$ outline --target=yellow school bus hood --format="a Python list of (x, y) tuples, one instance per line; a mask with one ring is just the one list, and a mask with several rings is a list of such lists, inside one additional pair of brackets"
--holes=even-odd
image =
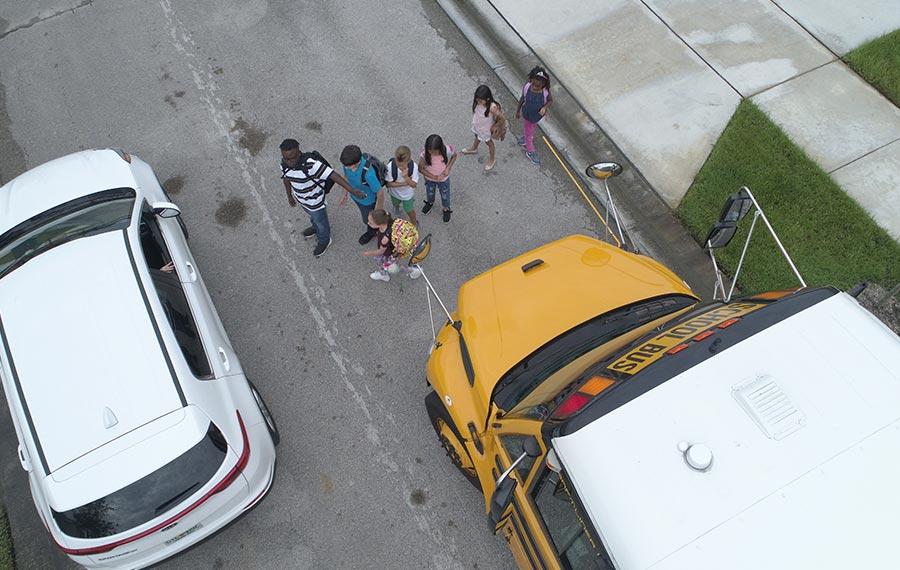
[(458, 314), (474, 367), (476, 387), (486, 402), (498, 380), (512, 367), (535, 350), (566, 331), (596, 316), (643, 299), (675, 293), (694, 295), (683, 281), (663, 265), (647, 257), (626, 252), (589, 237), (576, 235), (558, 240), (506, 262), (470, 280), (460, 288), (458, 304)]

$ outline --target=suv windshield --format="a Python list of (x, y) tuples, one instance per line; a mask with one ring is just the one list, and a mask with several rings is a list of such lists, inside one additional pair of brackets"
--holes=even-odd
[(219, 429), (210, 422), (206, 436), (192, 448), (174, 460), (139, 480), (111, 494), (77, 508), (63, 512), (51, 511), (58, 526), (66, 535), (85, 539), (105, 537), (124, 532), (149, 521), (177, 506), (206, 484), (218, 470), (224, 461), (227, 451), (227, 444)]
[(77, 238), (125, 228), (128, 227), (135, 199), (135, 191), (127, 188), (119, 188), (96, 193), (67, 202), (35, 216), (17, 225), (0, 236), (0, 278), (36, 256), (52, 248)]

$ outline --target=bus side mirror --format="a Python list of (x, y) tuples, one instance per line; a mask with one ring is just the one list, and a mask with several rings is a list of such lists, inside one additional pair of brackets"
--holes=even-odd
[(532, 436), (524, 440), (523, 447), (525, 453), (528, 457), (535, 458), (539, 457), (543, 453), (539, 443), (536, 437)]
[(499, 482), (491, 496), (490, 511), (490, 518), (495, 527), (499, 524), (502, 519), (504, 514), (509, 507), (512, 501), (514, 491), (519, 482), (513, 477), (507, 477)]
[(524, 452), (500, 475), (496, 482), (495, 488), (491, 496), (490, 507), (490, 519), (496, 528), (502, 519), (504, 514), (509, 507), (512, 501), (514, 492), (519, 482), (510, 475), (517, 465), (527, 457), (535, 458), (540, 456), (542, 452), (540, 444), (534, 436), (529, 436), (523, 443)]

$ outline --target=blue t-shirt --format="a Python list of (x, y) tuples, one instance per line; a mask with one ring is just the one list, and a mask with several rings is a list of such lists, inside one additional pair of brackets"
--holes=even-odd
[(376, 202), (377, 192), (381, 189), (381, 185), (378, 179), (377, 174), (374, 168), (369, 168), (366, 177), (366, 185), (361, 179), (367, 159), (362, 158), (359, 165), (355, 171), (344, 166), (344, 175), (351, 187), (362, 191), (366, 194), (365, 198), (359, 198), (350, 193), (351, 198), (362, 205), (371, 205)]

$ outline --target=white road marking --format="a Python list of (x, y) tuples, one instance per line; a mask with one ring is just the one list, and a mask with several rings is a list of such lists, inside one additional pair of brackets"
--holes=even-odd
[[(174, 48), (185, 57), (183, 62), (191, 71), (195, 85), (214, 125), (221, 135), (229, 157), (239, 168), (248, 193), (253, 199), (261, 214), (262, 222), (275, 245), (282, 262), (289, 272), (301, 297), (305, 302), (331, 357), (335, 361), (345, 387), (350, 393), (353, 400), (367, 418), (366, 437), (375, 449), (378, 460), (397, 483), (405, 497), (411, 497), (413, 485), (409, 478), (404, 478), (398, 463), (382, 442), (366, 401), (350, 380), (348, 367), (363, 377), (364, 368), (344, 355), (335, 339), (337, 327), (327, 307), (326, 291), (318, 285), (308, 286), (284, 240), (278, 232), (263, 197), (262, 189), (268, 185), (267, 180), (250, 162), (249, 154), (236, 143), (231, 130), (235, 123), (224, 101), (216, 95), (218, 88), (211, 68), (198, 57), (196, 45), (175, 12), (170, 0), (160, 0)], [(461, 570), (464, 566), (458, 558), (458, 548), (453, 537), (446, 537), (440, 529), (432, 527), (420, 509), (408, 500), (406, 502), (419, 529), (431, 539), (443, 552), (434, 554), (432, 560), (437, 570)]]

